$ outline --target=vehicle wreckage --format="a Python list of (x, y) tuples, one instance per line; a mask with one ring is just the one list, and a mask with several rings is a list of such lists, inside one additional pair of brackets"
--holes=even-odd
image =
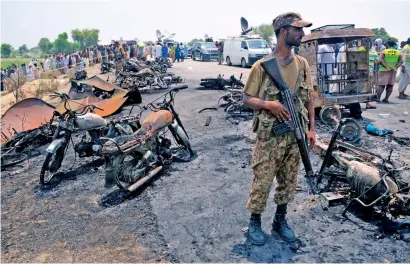
[(253, 116), (253, 110), (242, 103), (243, 95), (242, 88), (244, 87), (244, 83), (242, 81), (242, 73), (238, 81), (233, 74), (229, 79), (225, 79), (220, 75), (216, 78), (211, 78), (201, 79), (201, 83), (200, 85), (206, 88), (211, 88), (222, 89), (227, 91), (227, 93), (218, 99), (216, 107), (208, 107), (200, 110), (198, 113), (201, 113), (208, 110), (213, 110), (217, 111), (219, 108), (223, 108), (225, 113), (227, 114), (227, 118), (242, 118), (247, 119)]
[[(384, 216), (391, 218), (399, 218), (403, 216), (410, 216), (410, 205), (409, 184), (403, 181), (399, 173), (410, 168), (405, 166), (400, 168), (396, 168), (395, 164), (391, 159), (392, 150), (387, 158), (377, 154), (360, 148), (341, 140), (341, 132), (346, 124), (351, 120), (344, 119), (340, 121), (337, 120), (338, 124), (328, 145), (319, 141), (316, 143), (313, 151), (323, 158), (323, 162), (317, 175), (316, 182), (318, 189), (321, 194), (322, 205), (326, 208), (349, 197), (352, 198), (342, 213), (345, 216), (352, 204), (356, 203), (364, 207), (375, 208)], [(347, 183), (346, 187), (340, 187), (339, 182)]]
[(166, 73), (167, 66), (162, 63), (160, 67), (158, 63), (150, 63), (146, 62), (136, 59), (129, 59), (125, 61), (122, 71), (118, 73), (116, 77), (115, 84), (124, 89), (131, 91), (138, 89), (140, 92), (144, 92), (152, 90), (163, 89), (167, 89), (169, 85), (176, 84), (184, 82), (184, 79), (181, 77), (171, 73)]
[[(142, 102), (141, 94), (137, 91), (127, 91), (118, 87), (113, 84), (103, 80), (96, 76), (94, 76), (86, 80), (80, 81), (72, 81), (68, 95), (71, 100), (71, 107), (73, 111), (87, 105), (93, 104), (99, 108), (103, 109), (103, 111), (96, 109), (97, 114), (103, 117), (109, 116), (115, 113), (127, 102), (140, 103)], [(5, 112), (1, 119), (2, 124), (1, 133), (1, 143), (6, 142), (12, 139), (15, 133), (34, 130), (49, 122), (53, 117), (54, 111), (61, 113), (65, 112), (63, 101), (55, 107), (40, 99), (36, 98), (27, 98), (15, 104)]]

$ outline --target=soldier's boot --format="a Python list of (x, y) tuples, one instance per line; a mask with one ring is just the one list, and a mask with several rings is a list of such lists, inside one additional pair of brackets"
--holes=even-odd
[(249, 239), (250, 237), (252, 243), (256, 245), (264, 245), (266, 240), (263, 232), (261, 226), (261, 215), (259, 214), (251, 214), (250, 222), (249, 223), (248, 231)]
[(275, 230), (281, 237), (284, 241), (289, 242), (294, 242), (296, 239), (294, 231), (288, 225), (286, 220), (286, 216), (287, 204), (283, 204), (285, 205), (279, 205), (278, 204), (277, 209), (272, 226), (273, 230)]

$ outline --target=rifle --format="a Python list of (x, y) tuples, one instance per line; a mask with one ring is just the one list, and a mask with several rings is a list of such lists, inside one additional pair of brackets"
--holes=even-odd
[(299, 150), (306, 173), (306, 179), (312, 191), (315, 191), (312, 181), (315, 177), (310, 160), (307, 146), (304, 135), (298, 115), (295, 104), (294, 100), (294, 96), (291, 92), (290, 89), (284, 81), (279, 70), (276, 58), (272, 58), (261, 63), (261, 65), (265, 71), (278, 88), (280, 92), (280, 101), (288, 111), (291, 116), (291, 120), (285, 121), (273, 126), (272, 130), (276, 135), (280, 135), (285, 134), (290, 132), (294, 132)]

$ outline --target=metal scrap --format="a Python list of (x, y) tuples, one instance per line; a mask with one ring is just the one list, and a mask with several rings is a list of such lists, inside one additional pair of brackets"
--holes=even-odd
[(14, 137), (15, 132), (21, 132), (35, 129), (41, 126), (46, 123), (52, 118), (55, 108), (51, 105), (40, 99), (36, 98), (27, 98), (15, 104), (7, 110), (1, 119), (2, 126), (1, 131), (2, 133), (1, 142), (5, 142)]
[[(124, 105), (127, 100), (131, 100), (135, 103), (141, 103), (142, 101), (141, 95), (137, 89), (131, 92), (120, 88), (113, 84), (103, 80), (96, 76), (94, 76), (84, 81), (73, 82), (68, 95), (73, 100), (68, 103), (71, 110), (75, 111), (87, 105), (92, 104), (104, 110), (95, 109), (95, 113), (103, 117), (111, 115), (119, 110)], [(56, 111), (63, 114), (65, 111), (63, 101), (56, 107)], [(99, 94), (99, 97), (95, 96)]]

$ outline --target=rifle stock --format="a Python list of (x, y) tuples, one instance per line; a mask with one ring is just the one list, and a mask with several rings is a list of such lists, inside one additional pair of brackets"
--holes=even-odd
[(276, 58), (271, 58), (261, 63), (261, 65), (265, 71), (280, 91), (280, 100), (281, 102), (291, 115), (291, 120), (279, 123), (272, 128), (276, 135), (279, 135), (291, 132), (294, 132), (299, 150), (306, 173), (306, 177), (310, 178), (314, 177), (314, 174), (310, 160), (307, 146), (304, 135), (298, 115), (295, 104), (294, 99), (294, 95), (292, 94), (290, 89), (284, 81), (279, 70)]

